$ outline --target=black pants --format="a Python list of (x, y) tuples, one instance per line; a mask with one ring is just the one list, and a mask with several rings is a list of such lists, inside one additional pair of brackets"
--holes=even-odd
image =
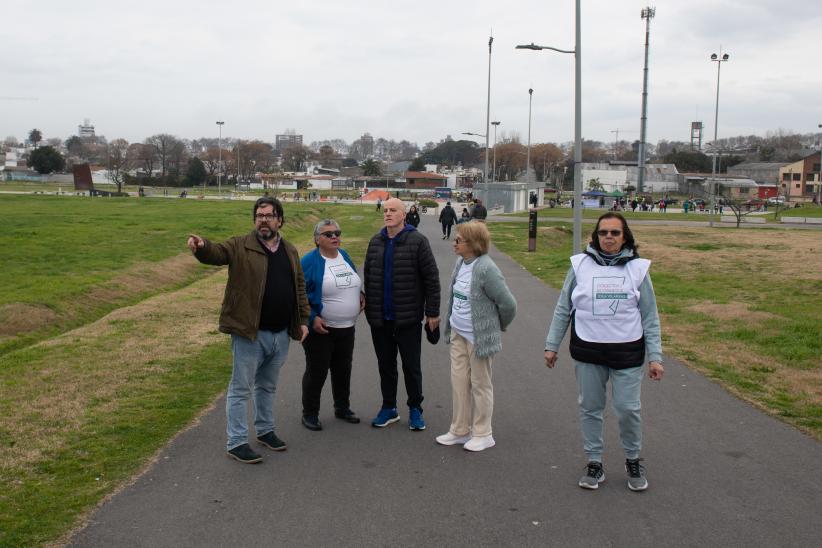
[(346, 328), (327, 328), (329, 333), (325, 335), (311, 332), (305, 340), (303, 346), (305, 351), (306, 367), (302, 382), (302, 394), (303, 416), (319, 415), (322, 390), (329, 370), (331, 374), (332, 393), (335, 410), (342, 411), (349, 409), (350, 405), (350, 383), (355, 335), (355, 327)]
[(442, 231), (443, 235), (449, 238), (451, 233), (452, 225), (451, 223), (445, 224), (447, 223), (442, 223)]
[(418, 323), (408, 326), (397, 328), (394, 321), (385, 321), (382, 327), (371, 326), (372, 338), (377, 358), (381, 382), (381, 389), (383, 400), (383, 408), (397, 408), (397, 386), (398, 382), (397, 355), (398, 349), (402, 360), (402, 368), (408, 397), (407, 406), (420, 408), (423, 400), (422, 387), (422, 376), (420, 359), (421, 353), (421, 339), (422, 325)]

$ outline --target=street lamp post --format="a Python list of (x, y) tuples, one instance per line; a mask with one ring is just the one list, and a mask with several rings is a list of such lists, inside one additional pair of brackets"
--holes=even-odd
[(645, 49), (643, 80), (642, 106), (638, 166), (638, 173), (637, 192), (643, 192), (645, 176), (646, 146), (645, 148), (646, 136), (647, 114), (647, 95), (648, 73), (649, 33), (650, 21), (655, 15), (655, 8), (647, 7), (641, 11), (641, 17), (646, 20)]
[(489, 53), (488, 68), (487, 101), (486, 106), (486, 120), (485, 143), (485, 149), (484, 176), (483, 183), (488, 183), (488, 167), (489, 163), (488, 158), (489, 138), (490, 130), (490, 100), (491, 78), (491, 59), (493, 36), (490, 36), (488, 44)]
[(717, 77), (716, 90), (715, 113), (714, 138), (713, 143), (714, 152), (712, 158), (712, 177), (710, 197), (711, 197), (711, 209), (709, 221), (710, 227), (713, 227), (714, 217), (714, 213), (716, 210), (716, 180), (718, 143), (717, 145), (718, 123), (719, 85), (720, 81), (720, 75), (721, 63), (729, 61), (729, 54), (723, 53), (720, 47), (720, 54), (713, 53), (710, 58), (712, 62), (717, 62)]
[(531, 141), (531, 125), (532, 99), (533, 89), (530, 87), (528, 91), (529, 95), (529, 106), (528, 129), (527, 154), (526, 155), (526, 185), (530, 184), (530, 163)]
[(222, 167), (221, 158), (221, 134), (222, 126), (224, 125), (224, 121), (217, 121), (216, 123), (219, 129), (218, 140), (218, 195), (221, 195), (221, 171)]
[[(819, 143), (820, 147), (820, 165), (817, 182), (817, 205), (822, 207), (822, 140), (821, 138)], [(818, 128), (822, 128), (822, 124), (818, 124)]]
[(494, 126), (494, 147), (493, 154), (492, 177), (492, 181), (496, 181), (497, 174), (496, 173), (496, 156), (497, 134), (497, 127), (502, 122), (498, 121), (494, 121), (490, 123)]
[(516, 49), (542, 50), (546, 49), (563, 53), (575, 54), (575, 135), (574, 158), (574, 196), (573, 253), (577, 255), (581, 250), (582, 228), (582, 212), (581, 201), (582, 187), (581, 172), (582, 150), (581, 125), (581, 17), (580, 0), (576, 0), (575, 31), (575, 50), (565, 50), (547, 46), (538, 46), (533, 43), (526, 45), (517, 45)]

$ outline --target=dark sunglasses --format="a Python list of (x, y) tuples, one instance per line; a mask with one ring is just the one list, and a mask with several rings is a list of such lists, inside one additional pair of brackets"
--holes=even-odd
[(620, 236), (623, 232), (620, 230), (609, 230), (601, 229), (597, 231), (597, 233), (600, 237), (604, 237), (608, 235), (610, 233), (611, 236), (616, 237)]
[(321, 232), (320, 234), (321, 236), (325, 236), (327, 238), (335, 237), (340, 237), (341, 233), (341, 230), (334, 230), (336, 231), (331, 231)]

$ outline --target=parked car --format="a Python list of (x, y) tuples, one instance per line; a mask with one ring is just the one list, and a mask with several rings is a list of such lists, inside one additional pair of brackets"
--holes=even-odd
[(766, 200), (771, 204), (784, 204), (785, 200), (784, 196), (778, 196), (770, 197)]

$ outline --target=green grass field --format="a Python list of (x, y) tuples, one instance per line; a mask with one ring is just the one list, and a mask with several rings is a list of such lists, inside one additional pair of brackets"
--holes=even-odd
[[(230, 371), (229, 348), (224, 335), (217, 333), (216, 322), (225, 282), (225, 270), (199, 265), (185, 247), (186, 235), (192, 232), (217, 240), (252, 229), (251, 202), (214, 202), (31, 196), (0, 196), (0, 324), (3, 330), (0, 358), (0, 546), (38, 545), (54, 541), (66, 533), (87, 510), (130, 477), (177, 432), (187, 425), (224, 390)], [(381, 224), (381, 217), (370, 208), (313, 204), (286, 204), (283, 234), (303, 252), (313, 248), (312, 229), (317, 220), (333, 216), (343, 228), (343, 245), (360, 264), (368, 239)]]

